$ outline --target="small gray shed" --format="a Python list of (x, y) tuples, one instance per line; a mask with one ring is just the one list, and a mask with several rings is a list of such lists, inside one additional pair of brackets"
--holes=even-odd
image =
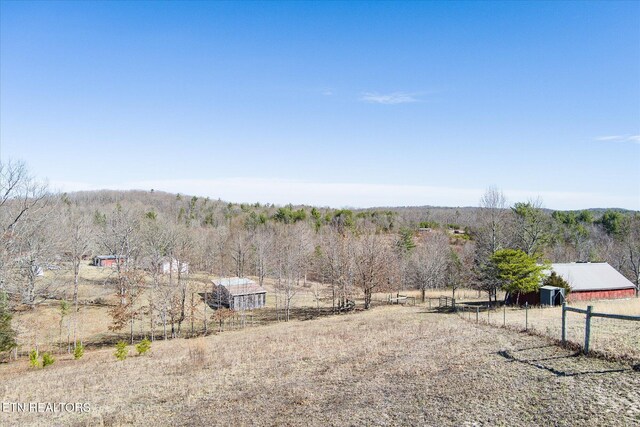
[(565, 300), (564, 289), (559, 287), (549, 286), (541, 286), (540, 289), (540, 305), (546, 305), (551, 306), (558, 305), (562, 304)]
[(228, 308), (239, 311), (256, 309), (265, 307), (266, 303), (266, 290), (250, 279), (237, 277), (223, 278), (217, 280), (213, 280), (213, 291), (208, 302), (209, 305), (214, 308)]

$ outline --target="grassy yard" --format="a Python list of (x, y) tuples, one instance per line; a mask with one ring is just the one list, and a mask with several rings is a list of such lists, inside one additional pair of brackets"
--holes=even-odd
[(469, 322), (453, 314), (430, 313), (419, 307), (394, 306), (314, 320), (278, 323), (205, 337), (154, 343), (151, 355), (117, 362), (111, 349), (88, 352), (79, 362), (62, 355), (56, 364), (45, 369), (32, 370), (25, 361), (0, 366), (0, 396), (4, 402), (88, 402), (91, 408), (89, 414), (0, 413), (1, 425), (194, 425), (396, 425), (517, 426), (546, 425), (569, 426), (638, 425), (640, 421), (640, 374), (629, 365), (580, 356), (553, 345), (543, 338)]

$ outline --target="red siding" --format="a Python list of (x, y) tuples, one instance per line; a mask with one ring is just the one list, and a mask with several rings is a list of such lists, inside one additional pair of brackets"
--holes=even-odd
[(629, 289), (612, 290), (590, 291), (574, 291), (570, 293), (567, 299), (570, 301), (593, 300), (598, 299), (610, 299), (629, 298), (635, 296), (635, 289), (631, 288)]

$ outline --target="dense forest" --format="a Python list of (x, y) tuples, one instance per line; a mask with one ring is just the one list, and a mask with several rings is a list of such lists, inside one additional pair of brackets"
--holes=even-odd
[[(640, 213), (615, 209), (556, 211), (543, 208), (543, 200), (531, 200), (508, 203), (499, 188), (489, 188), (476, 207), (411, 207), (348, 209), (291, 205), (238, 204), (202, 197), (153, 191), (98, 191), (55, 194), (31, 175), (23, 163), (11, 162), (0, 165), (0, 226), (3, 234), (0, 249), (0, 314), (7, 320), (15, 310), (32, 309), (47, 300), (65, 298), (77, 306), (78, 273), (80, 264), (98, 255), (115, 255), (119, 260), (110, 283), (120, 302), (112, 311), (114, 330), (125, 328), (139, 302), (141, 288), (146, 289), (146, 314), (153, 320), (177, 324), (177, 335), (185, 318), (186, 283), (180, 272), (169, 280), (161, 274), (161, 263), (168, 259), (189, 266), (189, 270), (220, 276), (254, 277), (261, 284), (268, 277), (275, 281), (283, 306), (288, 307), (296, 289), (310, 281), (319, 283), (338, 307), (357, 294), (369, 308), (372, 292), (415, 289), (477, 287), (492, 297), (504, 283), (491, 269), (491, 257), (500, 250), (513, 249), (538, 262), (608, 262), (637, 285), (640, 281)], [(73, 294), (53, 275), (42, 275), (43, 271), (73, 271)]]

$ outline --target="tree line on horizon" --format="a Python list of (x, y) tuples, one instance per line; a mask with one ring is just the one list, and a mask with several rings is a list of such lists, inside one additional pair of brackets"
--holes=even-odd
[[(274, 281), (279, 319), (289, 320), (293, 298), (301, 287), (310, 286), (316, 296), (330, 299), (336, 311), (357, 297), (364, 299), (364, 308), (370, 308), (374, 292), (401, 292), (407, 289), (421, 289), (423, 298), (427, 289), (450, 288), (472, 287), (483, 291), (495, 302), (500, 288), (513, 292), (526, 291), (525, 286), (508, 280), (500, 265), (538, 265), (550, 262), (607, 261), (638, 286), (640, 282), (640, 212), (614, 210), (552, 211), (544, 208), (540, 199), (509, 204), (501, 190), (489, 187), (476, 208), (407, 207), (376, 209), (338, 209), (305, 206), (235, 203), (154, 191), (107, 191), (54, 194), (30, 174), (24, 162), (0, 163), (0, 224), (2, 235), (0, 250), (0, 353), (15, 346), (15, 333), (11, 328), (11, 317), (16, 310), (31, 309), (52, 300), (69, 301), (71, 314), (70, 335), (73, 348), (78, 346), (80, 264), (97, 255), (115, 255), (123, 261), (115, 263), (114, 272), (105, 284), (111, 287), (118, 302), (110, 307), (112, 331), (129, 331), (133, 341), (134, 325), (147, 321), (153, 339), (183, 336), (190, 309), (189, 296), (194, 286), (182, 272), (181, 264), (189, 264), (189, 270), (216, 276), (256, 277), (261, 286), (267, 277)], [(162, 275), (162, 263), (169, 258), (179, 264), (175, 274)], [(56, 274), (43, 275), (43, 270), (71, 272), (72, 283), (63, 283)]]

